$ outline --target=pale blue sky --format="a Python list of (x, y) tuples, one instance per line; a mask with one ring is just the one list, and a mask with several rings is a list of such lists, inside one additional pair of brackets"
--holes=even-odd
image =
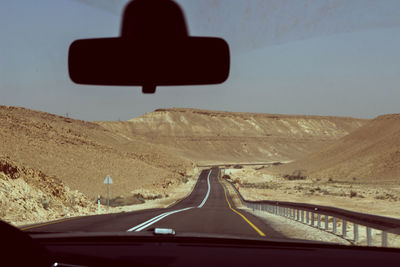
[(140, 87), (109, 87), (76, 85), (69, 80), (67, 69), (67, 57), (69, 44), (74, 40), (80, 38), (115, 36), (119, 34), (120, 14), (126, 0), (81, 0), (41, 0), (29, 1), (8, 0), (0, 2), (0, 105), (13, 105), (26, 107), (62, 115), (69, 113), (72, 117), (87, 120), (105, 120), (128, 119), (161, 107), (191, 107), (222, 110), (272, 113), (330, 115), (361, 117), (374, 117), (383, 113), (400, 113), (400, 0), (350, 0), (294, 0), (290, 1), (272, 0), (178, 0), (185, 12), (191, 35), (205, 35), (222, 36), (230, 43), (232, 52), (231, 76), (225, 84), (214, 86), (170, 87), (158, 88), (156, 95), (142, 95)]

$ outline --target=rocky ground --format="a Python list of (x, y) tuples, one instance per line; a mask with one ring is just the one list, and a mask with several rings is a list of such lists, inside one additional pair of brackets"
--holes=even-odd
[(225, 172), (236, 186), (245, 198), (251, 200), (268, 200), (285, 201), (316, 204), (321, 205), (332, 206), (356, 211), (400, 218), (400, 207), (396, 204), (400, 203), (400, 187), (398, 183), (392, 181), (388, 181), (383, 183), (373, 182), (366, 183), (357, 179), (349, 181), (340, 181), (332, 179), (326, 179), (310, 178), (300, 173), (296, 172), (291, 176), (285, 176), (278, 174), (268, 173), (272, 167), (245, 167), (241, 169), (227, 169)]

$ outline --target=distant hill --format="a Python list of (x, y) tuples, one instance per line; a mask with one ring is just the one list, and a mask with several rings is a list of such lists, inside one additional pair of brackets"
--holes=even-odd
[(364, 181), (397, 180), (400, 178), (400, 114), (390, 114), (377, 117), (358, 129), (348, 135), (343, 137), (330, 145), (282, 168), (289, 172), (296, 169), (302, 169), (306, 170), (308, 174), (314, 177), (339, 180), (360, 180)]
[(364, 125), (369, 120), (343, 117), (290, 115), (247, 113), (242, 113), (181, 108), (174, 108), (170, 109), (159, 109), (130, 120), (126, 122), (98, 122), (98, 124), (111, 131), (132, 140), (140, 137), (147, 142), (165, 147), (184, 157), (200, 163), (215, 163), (228, 162), (232, 163), (249, 162), (291, 161), (324, 147)]

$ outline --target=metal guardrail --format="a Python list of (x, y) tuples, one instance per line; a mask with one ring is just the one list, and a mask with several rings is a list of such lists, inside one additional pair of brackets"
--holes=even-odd
[[(273, 214), (285, 217), (302, 223), (334, 234), (354, 243), (359, 242), (359, 226), (365, 226), (366, 230), (366, 240), (368, 246), (372, 246), (372, 229), (381, 230), (381, 247), (388, 247), (388, 233), (400, 235), (400, 220), (398, 219), (374, 215), (350, 211), (343, 209), (326, 206), (308, 204), (304, 203), (283, 202), (273, 201), (253, 201), (245, 200), (233, 183), (225, 179), (234, 189), (238, 195), (243, 205), (254, 210), (264, 211)], [(353, 234), (349, 236), (347, 229), (348, 224), (353, 224)], [(341, 221), (341, 227), (339, 228), (339, 221)]]

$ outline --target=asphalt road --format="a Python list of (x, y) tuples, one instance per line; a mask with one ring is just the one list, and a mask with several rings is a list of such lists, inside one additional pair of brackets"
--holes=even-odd
[(106, 232), (129, 231), (135, 232), (148, 231), (157, 228), (170, 228), (174, 229), (176, 233), (197, 233), (260, 237), (271, 238), (286, 238), (281, 234), (276, 232), (261, 219), (244, 211), (235, 208), (233, 202), (218, 176), (218, 169), (209, 169), (201, 172), (200, 176), (191, 194), (186, 198), (171, 207), (164, 209), (154, 209), (124, 213), (90, 216), (79, 218), (71, 218), (58, 222), (32, 226), (28, 227), (23, 227), (22, 230), (30, 231), (49, 232)]

